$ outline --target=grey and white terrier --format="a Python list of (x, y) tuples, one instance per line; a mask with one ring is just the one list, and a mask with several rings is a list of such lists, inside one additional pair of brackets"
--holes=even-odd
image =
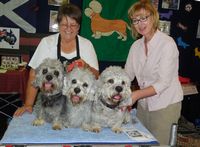
[(52, 129), (57, 130), (61, 130), (63, 125), (63, 116), (65, 115), (66, 111), (66, 97), (62, 93), (64, 77), (64, 68), (61, 62), (56, 59), (53, 59), (47, 58), (40, 64), (38, 68), (35, 69), (36, 76), (34, 81), (33, 82), (33, 86), (40, 89), (37, 97), (36, 104), (34, 107), (34, 111), (36, 114), (36, 118), (33, 122), (34, 127), (35, 126), (39, 126), (44, 124), (45, 122), (52, 123)]
[(75, 67), (73, 70), (66, 75), (66, 78), (64, 83), (63, 94), (67, 96), (67, 112), (65, 124), (65, 127), (70, 128), (82, 128), (82, 129), (87, 131), (91, 130), (90, 124), (91, 120), (91, 113), (92, 103), (94, 98), (95, 86), (95, 81), (96, 81), (95, 77), (91, 71), (89, 69), (80, 67)]
[(92, 131), (95, 132), (100, 132), (102, 127), (108, 127), (112, 129), (115, 133), (119, 133), (122, 131), (121, 126), (124, 122), (126, 122), (130, 121), (130, 114), (126, 106), (130, 106), (132, 104), (131, 93), (131, 89), (130, 87), (131, 83), (130, 79), (124, 69), (123, 69), (119, 66), (111, 66), (107, 68), (101, 73), (101, 74), (98, 80), (98, 88), (95, 95), (95, 100), (93, 105), (92, 118)]

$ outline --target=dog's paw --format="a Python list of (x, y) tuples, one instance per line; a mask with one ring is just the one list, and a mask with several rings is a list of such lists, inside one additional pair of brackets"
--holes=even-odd
[(62, 125), (58, 123), (54, 123), (56, 124), (53, 124), (52, 129), (55, 130), (61, 130), (62, 129)]
[(122, 132), (122, 128), (117, 127), (113, 127), (112, 130), (113, 132), (117, 133), (121, 133)]
[(125, 124), (129, 123), (131, 119), (129, 118), (131, 117), (126, 117), (123, 121), (124, 125)]
[(65, 128), (69, 128), (70, 127), (68, 123), (66, 122), (63, 124)]
[(92, 131), (92, 127), (88, 124), (82, 124), (81, 126), (82, 130), (87, 131)]
[(94, 127), (93, 129), (92, 127), (92, 132), (98, 133), (102, 130), (101, 129), (100, 127)]
[(35, 119), (32, 123), (33, 126), (40, 126), (44, 124), (45, 123), (44, 119)]

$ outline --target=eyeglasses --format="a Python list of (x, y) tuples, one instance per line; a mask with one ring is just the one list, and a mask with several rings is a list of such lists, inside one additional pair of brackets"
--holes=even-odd
[(66, 24), (60, 24), (60, 26), (59, 24), (60, 28), (67, 29), (68, 28), (73, 29), (77, 29), (78, 28), (78, 24), (68, 24), (70, 25)]
[(132, 23), (133, 25), (137, 25), (139, 22), (146, 22), (147, 20), (151, 15), (152, 14), (149, 15), (140, 17), (139, 19), (132, 19)]

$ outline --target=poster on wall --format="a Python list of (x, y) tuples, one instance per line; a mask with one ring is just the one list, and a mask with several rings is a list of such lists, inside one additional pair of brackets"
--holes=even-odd
[(200, 19), (198, 22), (198, 27), (197, 34), (196, 38), (200, 38)]
[(0, 49), (19, 49), (19, 44), (20, 30), (16, 28), (12, 28), (0, 27)]
[(69, 3), (71, 1), (69, 0), (48, 0), (48, 5), (59, 6), (64, 2)]
[(58, 32), (58, 24), (56, 18), (57, 20), (57, 17), (58, 11), (51, 10), (50, 12), (50, 16), (49, 21), (50, 19), (49, 24), (49, 32)]
[(151, 2), (154, 6), (157, 10), (158, 9), (159, 1), (160, 0), (151, 0)]
[(162, 8), (165, 9), (171, 9), (178, 10), (179, 8), (180, 0), (162, 0)]

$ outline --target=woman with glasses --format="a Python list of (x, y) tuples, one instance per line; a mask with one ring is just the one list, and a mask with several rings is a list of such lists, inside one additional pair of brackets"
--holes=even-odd
[(35, 71), (34, 71), (45, 58), (59, 59), (63, 64), (67, 64), (68, 69), (65, 70), (70, 71), (74, 65), (86, 67), (93, 72), (93, 73), (97, 78), (99, 73), (99, 69), (97, 57), (93, 46), (91, 42), (85, 38), (78, 35), (80, 27), (81, 19), (82, 14), (80, 9), (76, 6), (72, 4), (63, 4), (59, 9), (57, 17), (57, 21), (59, 26), (59, 33), (52, 35), (46, 37), (42, 39), (29, 63), (30, 69), (28, 84), (26, 94), (26, 98), (24, 106), (18, 108), (14, 115), (18, 116), (22, 115), (25, 111), (32, 112), (33, 105), (38, 91), (38, 89), (34, 88), (31, 84), (35, 77)]
[(183, 94), (181, 86), (178, 77), (179, 55), (176, 43), (174, 41), (171, 37), (158, 30), (159, 16), (157, 11), (151, 3), (146, 1), (140, 1), (135, 3), (129, 8), (128, 13), (129, 17), (131, 21), (132, 31), (132, 35), (136, 38), (140, 38), (134, 42), (131, 47), (128, 56), (125, 66), (125, 69), (129, 75), (132, 80), (137, 79), (138, 84), (140, 88), (139, 90), (133, 91), (132, 96), (133, 104), (138, 100), (137, 111), (137, 116), (140, 120), (145, 126), (158, 140), (160, 144), (167, 145), (169, 142), (170, 130), (172, 123), (177, 123), (180, 116), (181, 108), (181, 102), (183, 98)]

